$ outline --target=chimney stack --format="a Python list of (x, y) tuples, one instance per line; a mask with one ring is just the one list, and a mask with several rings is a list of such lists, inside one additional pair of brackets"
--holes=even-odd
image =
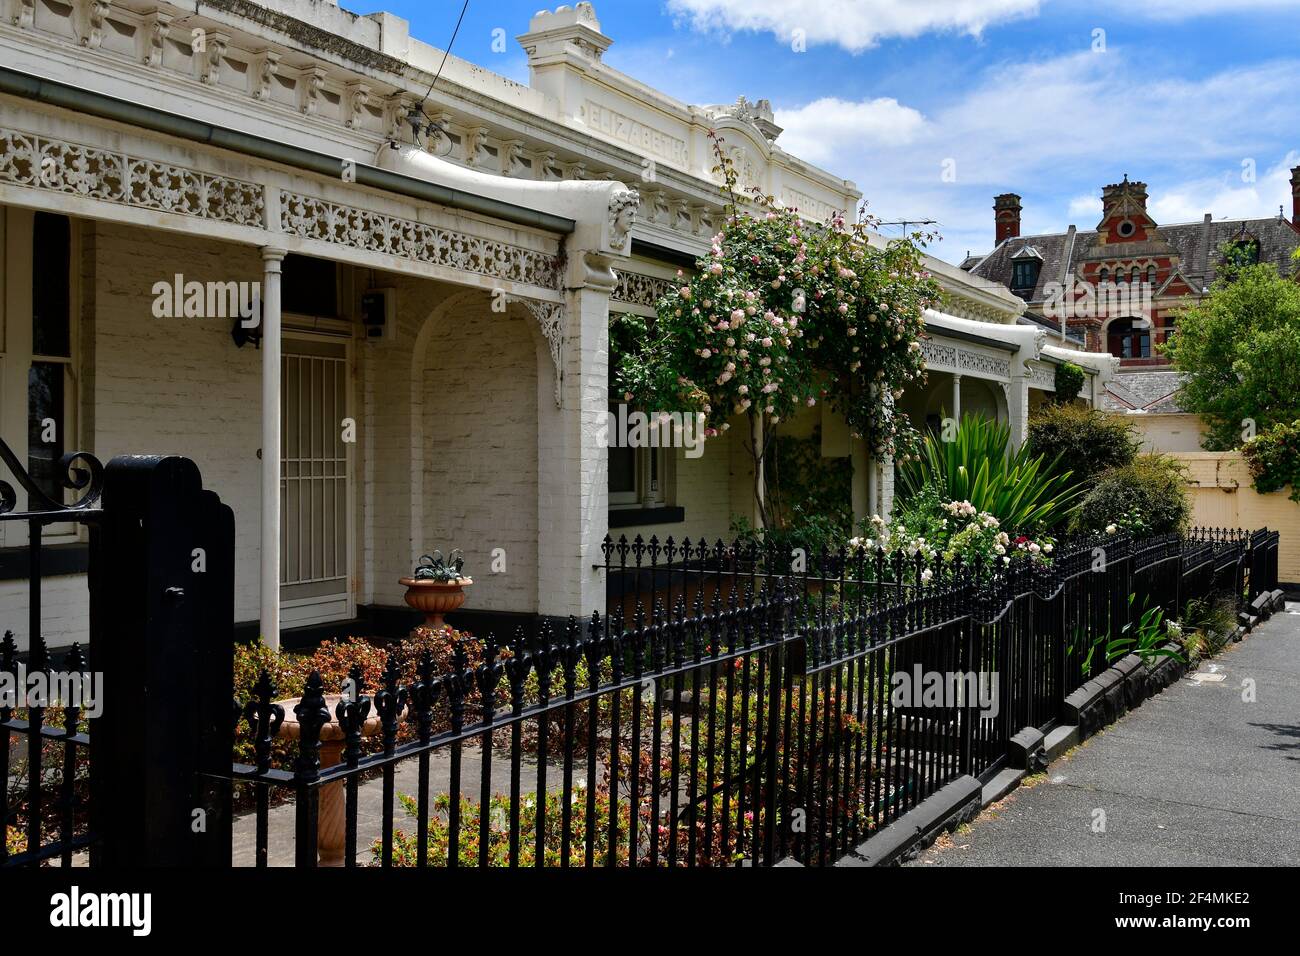
[(1000, 244), (1006, 239), (1019, 237), (1021, 224), (1021, 197), (1013, 192), (996, 196), (994, 205), (995, 219), (995, 245)]
[(1293, 215), (1292, 224), (1298, 229), (1300, 229), (1300, 165), (1292, 169), (1291, 183), (1293, 200)]
[(1122, 182), (1103, 187), (1103, 221), (1123, 211), (1131, 215), (1134, 210), (1139, 210), (1145, 215), (1148, 199), (1147, 184), (1140, 181), (1130, 181), (1126, 174)]

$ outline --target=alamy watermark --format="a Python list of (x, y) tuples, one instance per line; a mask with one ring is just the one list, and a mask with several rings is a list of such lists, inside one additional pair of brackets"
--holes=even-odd
[(1082, 319), (1123, 316), (1150, 320), (1153, 313), (1153, 285), (1145, 281), (1117, 283), (1109, 280), (1093, 283), (1071, 277), (1064, 283), (1052, 281), (1045, 284), (1043, 313), (1046, 317), (1058, 320)]
[(995, 718), (1000, 710), (998, 672), (952, 671), (927, 671), (918, 662), (911, 671), (897, 670), (891, 676), (890, 704), (896, 708), (951, 708), (974, 706), (984, 717)]
[(606, 418), (606, 445), (612, 448), (683, 448), (686, 458), (693, 459), (703, 456), (705, 436), (705, 417), (704, 413), (662, 412), (648, 413), (630, 409), (626, 404), (620, 404), (617, 409), (608, 411)]
[(262, 308), (261, 283), (257, 281), (186, 281), (182, 274), (176, 273), (171, 281), (163, 280), (154, 283), (151, 290), (154, 297), (152, 311), (155, 318), (203, 318), (240, 319), (240, 325), (247, 330), (260, 326)]
[(88, 673), (38, 670), (30, 673), (23, 664), (19, 663), (15, 672), (0, 672), (0, 707), (8, 709), (76, 706), (82, 710), (85, 717), (94, 719), (102, 714), (102, 674), (98, 672)]

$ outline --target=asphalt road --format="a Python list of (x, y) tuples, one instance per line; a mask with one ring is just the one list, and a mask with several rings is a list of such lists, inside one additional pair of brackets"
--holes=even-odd
[(1229, 647), (1178, 682), (1056, 762), (1004, 800), (987, 808), (970, 826), (942, 839), (908, 865), (917, 866), (1205, 866), (1300, 865), (1300, 604), (1290, 604), (1242, 642)]

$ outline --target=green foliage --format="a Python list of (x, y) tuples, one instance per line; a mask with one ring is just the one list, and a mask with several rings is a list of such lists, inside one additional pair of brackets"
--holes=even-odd
[[(1171, 658), (1180, 662), (1186, 660), (1178, 651), (1162, 645), (1181, 636), (1181, 630), (1163, 621), (1163, 608), (1156, 606), (1145, 609), (1135, 626), (1131, 620), (1125, 624), (1118, 636), (1102, 635), (1095, 640), (1084, 660), (1082, 669), (1085, 676), (1091, 673), (1092, 660), (1096, 651), (1102, 649), (1106, 662), (1112, 664), (1130, 654), (1136, 654), (1146, 666), (1151, 667), (1158, 658)], [(1130, 593), (1128, 603), (1130, 610), (1137, 595)]]
[(917, 460), (901, 463), (898, 474), (904, 499), (916, 494), (928, 485), (934, 485), (947, 501), (967, 502), (980, 512), (992, 514), (1005, 529), (1020, 531), (1057, 528), (1068, 520), (1084, 488), (1074, 483), (1070, 472), (1059, 472), (1043, 455), (1033, 455), (1027, 444), (1009, 455), (1010, 426), (966, 414), (949, 442), (941, 435), (927, 435)]
[(800, 506), (796, 506), (785, 523), (756, 529), (744, 516), (735, 518), (730, 524), (730, 534), (743, 545), (772, 545), (778, 552), (789, 553), (799, 547), (811, 554), (817, 554), (823, 549), (829, 552), (834, 551), (843, 545), (851, 532), (852, 523), (851, 518), (847, 527), (839, 518), (805, 510)]
[[(908, 556), (918, 554), (929, 564), (937, 557), (947, 564), (959, 559), (967, 566), (975, 564), (990, 573), (995, 569), (1023, 560), (1049, 564), (1054, 547), (1053, 538), (1006, 532), (995, 515), (977, 510), (969, 501), (944, 501), (942, 488), (929, 484), (911, 497), (895, 516), (888, 528), (878, 519), (872, 519), (873, 529), (878, 542), (891, 552), (902, 550)], [(856, 538), (853, 544), (868, 543)]]
[(1189, 658), (1214, 656), (1231, 638), (1237, 625), (1237, 613), (1236, 602), (1230, 594), (1217, 593), (1189, 601), (1183, 612), (1181, 635), (1184, 652)]
[(1028, 443), (1033, 453), (1042, 455), (1049, 461), (1056, 461), (1056, 471), (1071, 471), (1076, 482), (1086, 484), (1107, 470), (1128, 465), (1134, 461), (1141, 443), (1131, 423), (1122, 417), (1091, 407), (1048, 403), (1042, 406), (1030, 419), (1028, 429)]
[(809, 516), (818, 516), (839, 532), (841, 541), (850, 535), (853, 524), (852, 497), (853, 461), (848, 457), (828, 458), (821, 455), (821, 430), (818, 426), (809, 438), (781, 436), (774, 439), (769, 450), (766, 471), (772, 526), (784, 529), (796, 529), (812, 520)]
[[(408, 686), (415, 681), (418, 662), (426, 650), (431, 653), (436, 674), (450, 670), (454, 645), (462, 642), (471, 668), (482, 662), (484, 646), (480, 640), (446, 626), (438, 632), (422, 626), (415, 629), (401, 642), (384, 647), (353, 636), (341, 641), (325, 641), (311, 654), (303, 654), (273, 650), (260, 643), (236, 646), (234, 664), (234, 697), (241, 706), (252, 698), (254, 686), (264, 668), (275, 682), (277, 699), (299, 697), (312, 670), (321, 674), (325, 694), (340, 694), (353, 666), (361, 667), (363, 693), (372, 695), (379, 686), (390, 654), (398, 658), (401, 683)], [(243, 763), (253, 763), (253, 739), (247, 722), (241, 718), (235, 734), (234, 760)], [(273, 746), (273, 764), (282, 768), (290, 767), (297, 750), (296, 742), (278, 737)], [(435, 707), (435, 729), (447, 729), (451, 724), (445, 700), (440, 700)], [(399, 740), (404, 742), (414, 737), (414, 727), (405, 720), (399, 726)], [(367, 737), (362, 746), (368, 752), (381, 746), (378, 737)]]
[(1068, 405), (1076, 399), (1083, 387), (1085, 380), (1085, 374), (1082, 368), (1072, 362), (1064, 361), (1057, 365), (1055, 371), (1055, 403)]
[(1212, 451), (1238, 448), (1248, 433), (1246, 422), (1253, 421), (1256, 434), (1300, 417), (1300, 303), (1300, 285), (1279, 275), (1272, 263), (1238, 266), (1229, 258), (1207, 297), (1179, 314), (1175, 336), (1161, 347), (1177, 370), (1187, 375), (1179, 394), (1181, 406), (1201, 416), (1208, 427), (1202, 444)]
[(439, 583), (455, 583), (468, 578), (463, 572), (464, 562), (463, 552), (459, 549), (454, 549), (446, 559), (440, 550), (435, 549), (431, 555), (422, 555), (413, 573), (413, 578), (417, 580), (427, 580)]
[(1253, 479), (1255, 489), (1263, 494), (1281, 490), (1290, 485), (1290, 499), (1300, 503), (1300, 419), (1290, 423), (1279, 423), (1244, 443), (1242, 453)]
[(1191, 504), (1187, 493), (1184, 467), (1178, 460), (1166, 455), (1141, 455), (1128, 465), (1110, 470), (1101, 476), (1084, 497), (1074, 519), (1074, 530), (1095, 533), (1105, 532), (1113, 526), (1136, 533), (1157, 534), (1186, 531), (1190, 524)]
[[(563, 811), (562, 794), (551, 789), (544, 794), (543, 865), (583, 867), (586, 855), (587, 802), (584, 782), (575, 780), (575, 794), (570, 806), (570, 846), (567, 858), (562, 856)], [(509, 795), (493, 794), (488, 802), (488, 867), (505, 867), (509, 865), (511, 802)], [(450, 855), (450, 796), (442, 792), (433, 798), (433, 813), (429, 815), (427, 840), (428, 866), (447, 867)], [(460, 803), (457, 862), (462, 868), (480, 865), (481, 825), (480, 804), (462, 796)], [(534, 793), (521, 795), (519, 811), (520, 832), (518, 865), (526, 867), (536, 866), (537, 799)], [(602, 866), (608, 861), (610, 800), (607, 786), (601, 786), (596, 793), (593, 856)], [(393, 835), (393, 866), (414, 868), (418, 860), (416, 835), (395, 828)], [(620, 803), (617, 831), (616, 865), (628, 865), (627, 835), (630, 825), (629, 809), (626, 803)], [(418, 804), (414, 797), (399, 793), (400, 804), (413, 819), (418, 817)], [(370, 848), (377, 864), (382, 859), (382, 841), (376, 840)]]

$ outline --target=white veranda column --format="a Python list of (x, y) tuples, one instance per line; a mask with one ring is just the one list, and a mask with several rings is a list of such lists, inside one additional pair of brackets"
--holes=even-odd
[(262, 459), (261, 487), (262, 497), (261, 530), (260, 621), (262, 642), (276, 650), (280, 643), (280, 572), (281, 384), (281, 265), (286, 251), (265, 246), (262, 250), (264, 265), (261, 299), (262, 401)]
[(1026, 441), (1028, 434), (1029, 396), (1029, 378), (1023, 375), (1013, 375), (1007, 388), (1008, 418), (1011, 432), (1010, 441), (1012, 450), (1018, 450)]
[(571, 258), (566, 296), (560, 408), (556, 408), (551, 387), (539, 380), (538, 449), (539, 522), (538, 567), (539, 610), (543, 615), (588, 617), (594, 610), (604, 613), (603, 577), (595, 567), (604, 563), (601, 548), (608, 521), (607, 424), (609, 365), (608, 302), (616, 280), (608, 258), (589, 252)]
[(959, 426), (961, 421), (961, 385), (962, 377), (959, 373), (952, 376), (952, 383), (951, 406), (950, 415)]

